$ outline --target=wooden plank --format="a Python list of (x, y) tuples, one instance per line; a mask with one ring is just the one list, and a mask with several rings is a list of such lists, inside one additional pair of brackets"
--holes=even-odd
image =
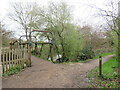
[(6, 72), (6, 53), (5, 55), (6, 52), (4, 48), (4, 69)]
[(8, 61), (7, 63), (8, 59), (7, 54), (7, 50), (5, 50), (5, 60), (6, 68), (6, 72), (8, 72)]
[(8, 69), (10, 69), (10, 51), (7, 51), (8, 59)]
[(17, 51), (17, 63), (19, 66), (19, 55), (20, 49), (16, 49)]
[(12, 50), (9, 51), (11, 51), (10, 54), (10, 63), (11, 61), (10, 65), (11, 63), (10, 67), (12, 67)]
[(18, 64), (18, 51), (19, 50), (15, 49), (16, 53), (16, 60), (15, 58), (16, 61), (17, 66)]
[[(23, 59), (23, 65), (25, 65), (26, 61), (25, 62), (25, 58), (27, 51), (26, 52), (24, 47), (23, 52), (24, 52)], [(25, 69), (25, 66), (24, 67)]]
[(9, 49), (6, 50), (7, 56), (7, 66), (9, 72), (9, 64), (10, 66), (9, 59)]
[(19, 64), (21, 64), (21, 59), (20, 61), (21, 57), (21, 49), (19, 49)]
[(31, 67), (31, 46), (28, 46), (28, 66)]
[[(24, 48), (22, 48), (21, 51), (21, 59), (25, 59), (24, 58), (24, 51), (23, 53)], [(21, 60), (21, 63), (24, 69), (24, 64), (23, 60)]]
[[(22, 49), (20, 49), (19, 55), (19, 59), (21, 59), (22, 59)], [(19, 64), (21, 64), (21, 60), (19, 62)]]
[(16, 60), (16, 52), (14, 48), (14, 57), (13, 62), (14, 62), (14, 66), (16, 66), (16, 62), (14, 60)]
[[(22, 52), (22, 59), (24, 59), (24, 50), (23, 52), (24, 48), (23, 47)], [(24, 66), (23, 60), (22, 63)]]
[(17, 62), (19, 66), (19, 59), (20, 49), (17, 49)]
[(11, 52), (12, 50), (12, 56), (11, 54), (12, 58), (11, 62), (13, 63), (11, 63), (13, 68), (14, 66), (13, 60), (14, 56), (14, 52), (13, 54), (14, 50), (12, 48)]
[(4, 74), (6, 70), (7, 73), (11, 67), (14, 67), (19, 64), (22, 66), (26, 63), (27, 60), (28, 62), (28, 58), (27, 53), (28, 55), (27, 49), (23, 48), (19, 49), (11, 49), (13, 50), (7, 49), (2, 49), (2, 54), (1, 58), (2, 62), (2, 70)]
[(13, 63), (13, 68), (15, 65), (15, 61), (14, 63), (15, 55), (15, 50), (13, 48), (13, 61), (12, 59)]
[(23, 60), (22, 55), (23, 49), (21, 47), (20, 56), (20, 63), (21, 67), (23, 67), (24, 69), (22, 58)]
[(3, 72), (2, 70), (3, 74), (5, 71), (4, 65), (5, 67), (4, 62), (4, 50), (2, 50), (2, 56), (3, 54), (2, 59), (2, 68)]
[(25, 55), (24, 60), (24, 64), (27, 65), (28, 59), (28, 50), (26, 49), (24, 49)]

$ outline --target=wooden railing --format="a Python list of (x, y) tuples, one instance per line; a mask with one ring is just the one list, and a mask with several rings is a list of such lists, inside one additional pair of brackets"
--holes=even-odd
[(27, 53), (27, 49), (21, 48), (22, 49), (16, 48), (18, 49), (11, 49), (13, 50), (9, 49), (2, 49), (1, 59), (2, 65), (2, 73), (9, 72), (11, 68), (13, 68), (19, 65), (21, 65), (23, 68), (26, 67), (28, 59), (27, 55), (28, 57)]

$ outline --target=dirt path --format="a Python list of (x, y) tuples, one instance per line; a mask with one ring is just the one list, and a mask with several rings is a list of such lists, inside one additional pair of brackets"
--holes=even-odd
[[(44, 60), (40, 60), (39, 58), (32, 56), (32, 67), (28, 68), (27, 68), (23, 71), (17, 74), (7, 77), (3, 77), (2, 84), (4, 89), (5, 88), (76, 88), (80, 87), (83, 88), (87, 87), (88, 83), (87, 82), (86, 73), (97, 66), (98, 66), (98, 59), (85, 63), (67, 64), (54, 64), (51, 62), (46, 61)], [(103, 58), (104, 63), (106, 61), (114, 55), (110, 55)]]

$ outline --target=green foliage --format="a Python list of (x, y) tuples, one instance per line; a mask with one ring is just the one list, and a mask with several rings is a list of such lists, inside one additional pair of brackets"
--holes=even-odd
[(98, 59), (100, 55), (101, 56), (104, 57), (105, 56), (114, 54), (111, 52), (109, 53), (102, 53), (97, 55), (92, 59)]
[[(111, 30), (107, 32), (107, 36), (109, 37), (107, 37), (110, 43), (111, 41), (113, 45), (112, 45), (114, 49), (115, 53), (118, 57), (117, 61), (118, 59), (119, 61), (120, 56), (119, 58), (120, 54), (119, 56), (120, 52), (119, 54), (120, 49), (119, 51), (120, 44), (119, 46), (120, 42), (119, 44), (120, 40), (119, 37), (120, 35), (119, 34), (120, 32), (119, 31), (120, 29), (115, 28), (117, 29), (113, 30)], [(117, 26), (119, 26), (119, 23), (116, 23)]]
[[(78, 31), (76, 26), (71, 23), (71, 16), (72, 18), (69, 6), (65, 3), (64, 2), (56, 3), (50, 2), (48, 6), (49, 7), (43, 8), (45, 9), (40, 8), (40, 12), (38, 9), (39, 13), (38, 11), (40, 18), (41, 16), (44, 22), (44, 26), (47, 28), (45, 29), (51, 33), (45, 33), (41, 34), (41, 33), (36, 34), (43, 38), (46, 38), (46, 36), (48, 40), (53, 43), (53, 48), (52, 53), (54, 58), (57, 54), (58, 54), (62, 56), (62, 58), (61, 56), (63, 62), (70, 60), (76, 60), (77, 56), (82, 48), (84, 43), (83, 44), (82, 34)], [(47, 56), (45, 51), (44, 51), (45, 49), (41, 52), (44, 53), (44, 56)], [(47, 51), (50, 51), (47, 49), (46, 47)]]
[(8, 30), (7, 29), (4, 24), (3, 25), (0, 21), (0, 32), (2, 35), (2, 39), (1, 37), (2, 41), (2, 46), (4, 47), (8, 47), (9, 46), (9, 42), (12, 40), (13, 32)]
[(50, 46), (48, 45), (44, 45), (42, 49), (41, 56), (37, 55), (41, 58), (47, 60), (48, 55), (49, 55)]
[(103, 73), (103, 78), (100, 78), (99, 76), (98, 67), (90, 71), (87, 75), (87, 76), (89, 79), (90, 86), (88, 87), (97, 88), (118, 88), (118, 84), (116, 80), (117, 80), (116, 77), (118, 77), (119, 74), (115, 72), (115, 70), (118, 66), (118, 61), (117, 63), (116, 57), (112, 57), (111, 59), (104, 63), (102, 67)]
[(114, 78), (118, 75), (115, 71), (114, 69), (118, 67), (118, 60), (117, 62), (116, 57), (112, 57), (111, 59), (106, 62), (102, 65), (103, 75), (104, 78), (110, 78), (110, 79)]
[(117, 55), (118, 42), (118, 37), (116, 33), (117, 32), (115, 32), (111, 30), (106, 32), (107, 36), (107, 38), (109, 42), (113, 47), (115, 50)]
[(95, 55), (94, 51), (93, 51), (92, 47), (88, 46), (87, 46), (81, 50), (81, 55), (80, 53), (79, 59), (82, 60), (92, 59)]
[(66, 57), (71, 61), (73, 61), (77, 59), (77, 55), (79, 55), (79, 51), (80, 52), (82, 48), (84, 43), (83, 44), (82, 37), (82, 36), (80, 32), (75, 29), (75, 26), (71, 25), (72, 24), (67, 24), (66, 26), (66, 30), (63, 36), (64, 37), (63, 41), (64, 45), (64, 52)]
[(11, 67), (9, 71), (4, 73), (3, 76), (7, 76), (15, 74), (22, 70), (24, 67), (23, 65), (18, 65), (14, 67)]

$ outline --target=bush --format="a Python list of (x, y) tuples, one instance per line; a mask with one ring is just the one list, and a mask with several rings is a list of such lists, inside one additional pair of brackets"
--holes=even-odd
[(93, 51), (92, 47), (88, 46), (86, 47), (81, 50), (81, 55), (80, 53), (79, 59), (82, 60), (92, 59), (95, 55), (94, 51)]

